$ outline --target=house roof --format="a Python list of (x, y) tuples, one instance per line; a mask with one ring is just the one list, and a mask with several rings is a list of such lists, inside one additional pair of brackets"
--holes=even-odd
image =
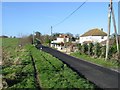
[(59, 35), (59, 38), (69, 38), (69, 36), (62, 34), (63, 35)]
[(88, 31), (82, 35), (81, 36), (81, 37), (88, 36), (107, 36), (107, 33), (103, 32), (104, 31), (97, 28), (94, 29), (92, 29)]

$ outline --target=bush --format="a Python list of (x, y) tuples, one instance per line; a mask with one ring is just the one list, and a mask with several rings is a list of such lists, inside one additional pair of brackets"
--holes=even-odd
[(89, 43), (88, 48), (88, 55), (93, 55), (93, 47), (94, 47), (93, 43)]
[(81, 44), (77, 44), (78, 50), (82, 51), (80, 50), (82, 50), (82, 45)]
[(88, 54), (87, 53), (88, 49), (88, 45), (86, 43), (82, 45), (82, 53)]
[[(110, 46), (108, 57), (111, 58), (118, 60), (120, 59), (120, 53), (117, 52), (117, 47), (115, 43), (114, 45)], [(120, 50), (120, 44), (119, 46), (119, 52)]]
[(94, 46), (94, 55), (95, 57), (99, 57), (101, 54), (101, 49), (100, 51), (101, 48), (99, 43), (96, 43)]
[(106, 52), (106, 46), (102, 46), (101, 49), (101, 53), (100, 57), (105, 58)]

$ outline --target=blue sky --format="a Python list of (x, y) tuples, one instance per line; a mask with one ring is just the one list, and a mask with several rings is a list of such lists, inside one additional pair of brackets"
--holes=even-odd
[[(2, 5), (2, 33), (3, 35), (14, 36), (27, 35), (31, 34), (34, 31), (38, 31), (42, 33), (43, 34), (50, 34), (50, 27), (54, 25), (62, 20), (72, 12), (79, 6), (83, 3), (81, 2), (3, 2)], [(66, 21), (55, 27), (53, 27), (53, 33), (58, 32), (62, 33), (66, 33), (69, 32), (75, 34), (80, 34), (80, 35), (89, 30), (93, 28), (103, 28), (105, 32), (107, 32), (108, 22), (108, 2), (86, 2), (88, 3), (84, 4), (82, 8), (81, 8), (68, 19)], [(117, 28), (118, 31), (118, 3), (116, 2), (113, 3), (115, 16)], [(114, 31), (112, 26), (111, 33), (115, 32)], [(111, 25), (113, 26), (112, 23)]]

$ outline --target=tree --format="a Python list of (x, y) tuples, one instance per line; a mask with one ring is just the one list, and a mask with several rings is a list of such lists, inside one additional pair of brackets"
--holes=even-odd
[(50, 37), (51, 36), (47, 35), (45, 37), (45, 43), (50, 43), (51, 42)]
[(71, 41), (75, 41), (76, 39), (77, 38), (73, 37), (72, 36)]
[(19, 40), (19, 45), (23, 46), (27, 44), (33, 44), (33, 41), (32, 34), (28, 36), (22, 36)]
[(35, 37), (36, 38), (40, 39), (41, 35), (41, 33), (37, 31), (37, 32), (34, 33), (36, 34)]
[(1, 38), (8, 38), (8, 36), (3, 36), (5, 35), (1, 36), (0, 37)]
[(75, 37), (78, 41), (79, 38), (79, 34), (76, 34)]
[(16, 36), (12, 37), (15, 38), (16, 38)]
[(12, 36), (9, 37), (12, 38)]
[(73, 37), (73, 34), (72, 34), (68, 32), (68, 33), (65, 34), (68, 35), (66, 36)]
[(59, 37), (60, 34), (63, 34), (61, 33), (53, 33), (52, 36), (52, 40), (57, 39), (55, 38)]

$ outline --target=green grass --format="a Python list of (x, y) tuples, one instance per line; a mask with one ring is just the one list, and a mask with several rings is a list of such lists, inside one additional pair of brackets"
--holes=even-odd
[[(18, 47), (19, 39), (15, 38), (14, 39), (12, 38), (3, 38), (2, 42), (3, 52), (3, 64), (2, 68), (3, 80), (3, 89), (11, 89), (11, 90), (15, 88), (15, 89), (19, 88), (23, 89), (21, 88), (36, 88), (35, 82), (34, 79), (34, 72), (31, 59), (29, 55), (29, 51), (27, 51), (25, 47)], [(8, 80), (12, 82), (5, 81)]]
[(115, 60), (107, 60), (107, 61), (103, 58), (94, 58), (90, 56), (83, 54), (82, 54), (79, 52), (74, 52), (76, 53), (71, 53), (71, 55), (84, 60), (97, 64), (105, 67), (114, 69), (118, 69), (119, 66), (120, 68), (120, 64)]
[(75, 72), (72, 70), (65, 64), (56, 58), (49, 54), (45, 52), (38, 50), (34, 47), (30, 46), (32, 47), (29, 47), (29, 50), (31, 50), (33, 57), (35, 60), (35, 64), (36, 62), (37, 69), (39, 73), (39, 77), (41, 81), (41, 84), (42, 88), (80, 88), (86, 90), (86, 89), (93, 90), (95, 89), (95, 85), (91, 83), (87, 80), (81, 77)]
[(17, 38), (3, 38), (2, 41), (2, 46), (5, 47), (16, 47), (18, 45), (19, 41), (19, 39)]
[[(34, 78), (34, 70), (32, 64), (31, 58), (29, 54), (31, 50), (31, 52), (33, 57), (34, 58), (37, 69), (38, 75), (40, 79), (40, 83), (42, 88), (78, 88), (86, 90), (94, 90), (96, 86), (80, 76), (77, 73), (72, 70), (65, 64), (56, 58), (49, 54), (39, 50), (35, 48), (35, 47), (31, 45), (27, 45), (23, 47), (18, 47), (19, 39), (15, 39), (7, 38), (8, 39), (3, 39), (2, 45), (3, 47), (4, 57), (3, 62), (4, 62), (2, 70), (3, 77), (4, 89), (15, 89), (19, 88), (23, 89), (26, 88), (30, 88), (34, 89), (36, 88), (36, 84)], [(5, 83), (5, 80), (9, 80), (13, 82), (11, 83), (7, 82), (7, 86)]]

